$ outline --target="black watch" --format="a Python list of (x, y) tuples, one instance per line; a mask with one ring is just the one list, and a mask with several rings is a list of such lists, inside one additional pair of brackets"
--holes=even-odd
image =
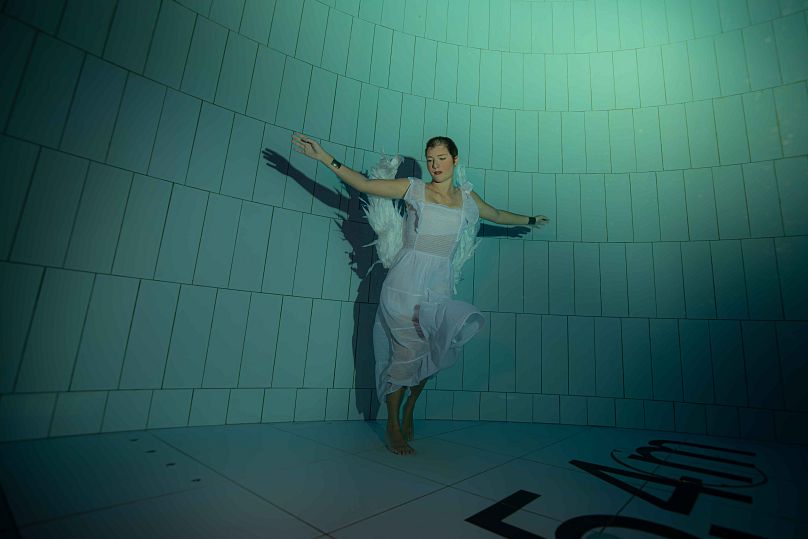
[(332, 158), (332, 160), (330, 164), (333, 167), (337, 169), (341, 168), (342, 164), (334, 158)]

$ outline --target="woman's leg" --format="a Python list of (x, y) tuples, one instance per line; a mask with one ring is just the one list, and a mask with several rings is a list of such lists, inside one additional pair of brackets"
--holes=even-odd
[(415, 400), (423, 388), (422, 383), (410, 388), (412, 392), (405, 411), (405, 419), (408, 431), (403, 432), (400, 420), (402, 402), (408, 382), (416, 377), (419, 366), (428, 353), (427, 344), (419, 330), (417, 323), (417, 316), (402, 315), (409, 310), (407, 306), (411, 300), (411, 294), (402, 293), (397, 298), (390, 289), (383, 289), (377, 320), (382, 331), (374, 334), (379, 336), (378, 343), (373, 341), (378, 362), (381, 357), (385, 360), (377, 374), (377, 384), (393, 383), (400, 388), (386, 395), (388, 416), (387, 427), (388, 446), (391, 451), (397, 454), (410, 454), (416, 452), (406, 441), (412, 438), (412, 410), (408, 406), (414, 406)]
[(386, 395), (388, 413), (387, 428), (388, 448), (394, 453), (401, 455), (410, 454), (414, 453), (413, 448), (407, 444), (407, 441), (403, 435), (399, 418), (401, 404), (402, 398), (406, 388), (403, 387), (393, 392)]
[(413, 386), (409, 396), (404, 406), (404, 411), (402, 425), (402, 430), (405, 440), (409, 441), (413, 439), (414, 433), (414, 424), (413, 415), (416, 402), (423, 389), (427, 379), (423, 379), (417, 386)]

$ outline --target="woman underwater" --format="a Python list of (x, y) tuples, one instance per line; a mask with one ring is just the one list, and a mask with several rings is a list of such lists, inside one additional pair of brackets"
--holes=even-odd
[[(418, 178), (369, 179), (337, 161), (314, 140), (296, 132), (291, 139), (295, 150), (326, 165), (345, 183), (360, 192), (390, 199), (403, 199), (407, 210), (403, 228), (403, 246), (395, 257), (382, 286), (373, 332), (377, 394), (387, 405), (387, 446), (394, 453), (403, 455), (415, 453), (409, 443), (413, 438), (413, 415), (415, 404), (428, 378), (456, 362), (458, 351), (484, 326), (484, 318), (474, 305), (451, 299), (454, 282), (453, 256), (466, 226), (476, 228), (479, 218), (503, 225), (528, 225), (540, 227), (550, 220), (542, 215), (530, 217), (494, 208), (475, 193), (468, 182), (458, 185), (453, 180), (458, 159), (458, 148), (449, 137), (433, 137), (426, 144), (425, 155), (431, 182), (424, 182)], [(401, 404), (407, 387), (410, 392), (401, 414)]]

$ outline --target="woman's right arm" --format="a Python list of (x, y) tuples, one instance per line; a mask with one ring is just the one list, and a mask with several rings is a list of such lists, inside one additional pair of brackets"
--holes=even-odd
[(332, 156), (327, 153), (316, 141), (302, 134), (294, 133), (292, 139), (295, 150), (322, 163), (335, 173), (342, 181), (361, 192), (377, 196), (394, 199), (403, 198), (410, 184), (409, 180), (405, 178), (399, 179), (379, 179), (369, 180), (363, 175), (342, 164), (332, 165), (332, 162), (336, 164)]

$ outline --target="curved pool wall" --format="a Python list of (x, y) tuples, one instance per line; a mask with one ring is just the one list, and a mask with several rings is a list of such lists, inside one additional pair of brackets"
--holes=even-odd
[(428, 136), (447, 134), (456, 140), (476, 191), (497, 208), (551, 217), (550, 225), (538, 231), (485, 226), (475, 259), (466, 265), (458, 295), (480, 307), (490, 324), (466, 349), (461, 362), (431, 380), (418, 408), (419, 417), (606, 425), (806, 442), (808, 363), (808, 90), (808, 4), (799, 0), (592, 0), (584, 1), (436, 0), (128, 0), (97, 2), (4, 0), (0, 24), (4, 67), (0, 80), (2, 194), (0, 198), (1, 313), (0, 440), (188, 425), (384, 418), (374, 395), (370, 333), (382, 274), (365, 245), (373, 238), (354, 195), (338, 189), (336, 176), (291, 151), (290, 134), (299, 129), (316, 138), (341, 161), (364, 171), (384, 152), (408, 156), (402, 174), (424, 175), (423, 145)]

